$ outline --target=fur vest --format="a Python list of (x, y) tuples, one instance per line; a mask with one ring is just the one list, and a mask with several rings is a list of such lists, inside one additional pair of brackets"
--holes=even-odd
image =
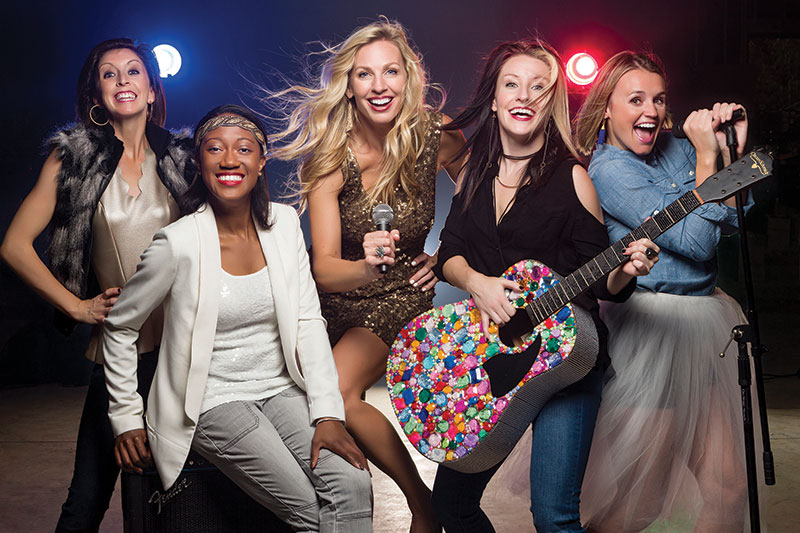
[[(82, 125), (73, 125), (54, 134), (47, 142), (48, 148), (55, 153), (61, 163), (61, 168), (57, 176), (57, 202), (50, 226), (50, 241), (48, 252), (51, 270), (56, 279), (79, 298), (86, 298), (89, 282), (93, 218), (101, 197), (114, 173), (123, 153), (123, 143), (114, 136), (113, 128), (109, 125), (102, 128), (88, 128)], [(148, 122), (146, 129), (146, 138), (157, 159), (157, 172), (160, 179), (176, 202), (186, 190), (195, 173), (192, 139), (187, 131), (173, 133)]]

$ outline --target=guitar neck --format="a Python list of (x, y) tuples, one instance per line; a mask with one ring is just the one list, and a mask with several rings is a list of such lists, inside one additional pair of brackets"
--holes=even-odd
[(534, 324), (541, 323), (614, 269), (629, 259), (623, 253), (630, 243), (643, 238), (654, 240), (702, 204), (695, 191), (689, 191), (676, 200), (587, 263), (575, 271), (549, 290), (541, 295), (527, 306), (528, 313)]

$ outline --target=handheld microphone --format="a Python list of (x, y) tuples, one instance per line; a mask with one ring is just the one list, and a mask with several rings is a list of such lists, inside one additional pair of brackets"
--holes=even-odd
[[(372, 219), (376, 226), (376, 230), (381, 231), (391, 231), (391, 224), (394, 218), (394, 213), (392, 207), (386, 204), (377, 204), (372, 211)], [(382, 264), (378, 266), (378, 270), (381, 274), (385, 274), (388, 270), (388, 265)]]
[[(723, 131), (731, 126), (735, 123), (745, 118), (745, 114), (743, 109), (740, 108), (733, 111), (731, 119), (720, 124), (718, 131)], [(681, 120), (675, 124), (671, 130), (674, 138), (687, 138), (683, 128), (685, 120)]]

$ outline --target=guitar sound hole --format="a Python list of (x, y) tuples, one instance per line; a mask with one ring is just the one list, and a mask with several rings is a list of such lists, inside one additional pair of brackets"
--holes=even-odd
[(509, 346), (517, 347), (523, 344), (525, 338), (529, 336), (533, 330), (533, 326), (527, 314), (523, 309), (518, 309), (510, 321), (500, 328), (498, 333), (501, 341), (504, 345)]
[(518, 354), (509, 354), (497, 353), (482, 365), (489, 376), (492, 395), (496, 397), (504, 396), (520, 382), (533, 365), (539, 352), (541, 344), (541, 336), (537, 335), (535, 341), (525, 352)]

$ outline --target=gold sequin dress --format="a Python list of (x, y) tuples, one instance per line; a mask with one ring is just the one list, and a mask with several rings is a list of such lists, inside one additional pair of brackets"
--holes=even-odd
[[(423, 151), (415, 165), (415, 177), (421, 188), (415, 202), (398, 186), (395, 192), (394, 217), (392, 228), (400, 231), (399, 249), (395, 263), (382, 278), (351, 291), (340, 293), (320, 293), (322, 312), (327, 321), (331, 344), (335, 344), (349, 328), (365, 327), (380, 337), (388, 346), (392, 345), (397, 334), (411, 319), (432, 307), (433, 291), (423, 291), (410, 285), (409, 280), (421, 266), (411, 266), (411, 261), (423, 251), (427, 236), (434, 222), (435, 208), (435, 185), (438, 168), (437, 162), (441, 133), (441, 113), (429, 113)], [(367, 203), (361, 179), (361, 172), (354, 154), (348, 149), (342, 168), (344, 184), (338, 198), (341, 217), (341, 254), (343, 259), (356, 261), (364, 258), (362, 243), (364, 235), (376, 230), (370, 216), (374, 205)]]

